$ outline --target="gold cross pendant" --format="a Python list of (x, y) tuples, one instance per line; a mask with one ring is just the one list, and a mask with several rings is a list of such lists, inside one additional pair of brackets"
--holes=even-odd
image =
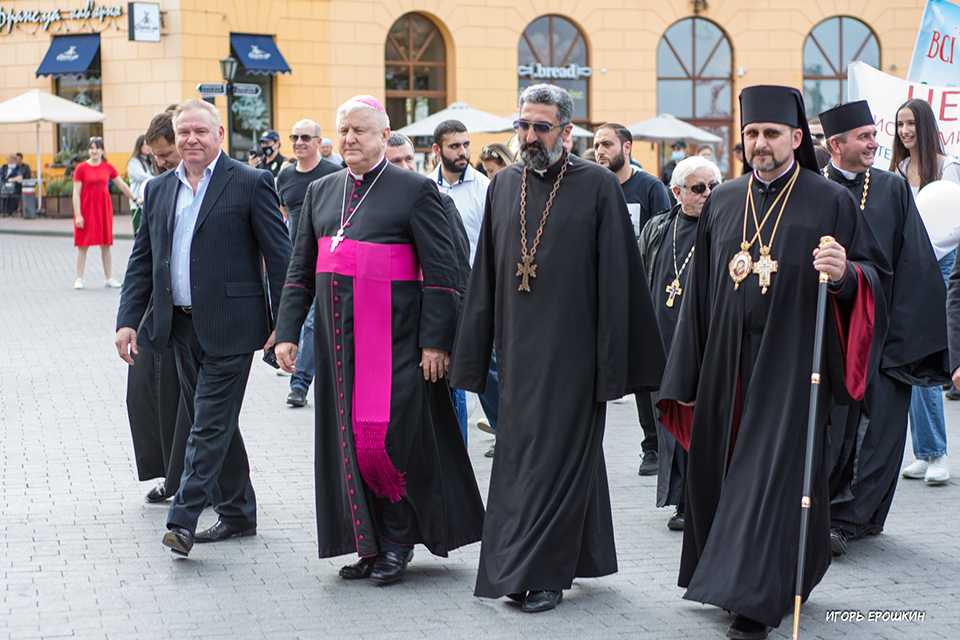
[(753, 266), (753, 272), (759, 275), (759, 284), (762, 289), (761, 293), (765, 294), (771, 283), (771, 277), (772, 273), (776, 272), (778, 268), (778, 262), (771, 259), (768, 248), (764, 250), (762, 247), (760, 259)]
[(669, 296), (666, 302), (666, 306), (671, 307), (674, 305), (674, 299), (682, 293), (682, 289), (679, 287), (680, 283), (678, 278), (675, 278), (673, 281), (665, 290), (669, 295)]
[(523, 291), (530, 292), (529, 277), (536, 277), (536, 273), (537, 265), (533, 264), (534, 257), (530, 255), (523, 255), (522, 258), (523, 263), (517, 263), (518, 269), (517, 273), (514, 275), (522, 276), (522, 280), (517, 291)]

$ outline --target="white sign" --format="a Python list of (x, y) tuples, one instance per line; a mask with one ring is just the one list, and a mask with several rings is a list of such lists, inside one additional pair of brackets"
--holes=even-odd
[(249, 84), (239, 83), (233, 85), (233, 96), (244, 96), (255, 97), (261, 95), (261, 89), (260, 85), (254, 84)]
[(896, 118), (898, 107), (909, 99), (916, 98), (924, 100), (931, 104), (947, 155), (960, 156), (960, 89), (934, 86), (909, 82), (884, 73), (859, 60), (848, 65), (848, 101), (867, 100), (877, 127), (877, 139), (879, 146), (877, 153), (877, 166), (886, 170), (892, 157), (893, 140), (896, 133)]
[(201, 95), (204, 98), (227, 95), (227, 85), (220, 83), (201, 83), (197, 85), (196, 89)]
[(152, 3), (132, 2), (128, 4), (128, 37), (129, 41), (146, 42), (161, 42), (161, 21), (159, 4)]
[(71, 62), (79, 58), (79, 54), (77, 53), (75, 45), (71, 45), (68, 49), (62, 52), (55, 57), (58, 62)]
[(581, 67), (575, 63), (573, 63), (566, 67), (545, 67), (537, 62), (531, 64), (518, 66), (518, 75), (521, 77), (528, 77), (532, 79), (556, 79), (575, 80), (592, 76), (592, 69), (589, 67)]
[(97, 19), (101, 23), (107, 18), (116, 18), (122, 16), (123, 6), (95, 6), (93, 0), (89, 0), (83, 7), (67, 12), (58, 8), (50, 11), (42, 12), (38, 10), (7, 10), (0, 6), (0, 35), (9, 34), (14, 26), (21, 24), (42, 24), (42, 30), (46, 31), (50, 24), (67, 20), (84, 20)]

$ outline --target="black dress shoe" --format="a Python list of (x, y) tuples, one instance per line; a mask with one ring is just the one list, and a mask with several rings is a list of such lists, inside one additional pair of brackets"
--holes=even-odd
[(654, 451), (647, 451), (643, 456), (641, 464), (638, 472), (640, 476), (649, 476), (658, 474), (658, 454)]
[(146, 494), (145, 499), (146, 503), (156, 503), (163, 502), (169, 499), (171, 496), (167, 495), (165, 491), (165, 481), (160, 481), (157, 485)]
[(382, 585), (390, 584), (398, 581), (404, 576), (407, 566), (413, 555), (413, 547), (408, 552), (386, 551), (381, 551), (377, 556), (374, 563), (369, 577), (372, 581)]
[(678, 506), (673, 516), (668, 521), (667, 525), (668, 529), (675, 531), (683, 531), (685, 516), (683, 510)]
[(847, 551), (847, 544), (848, 536), (844, 530), (839, 528), (832, 528), (830, 534), (831, 550), (832, 556), (837, 556), (844, 555)]
[(526, 598), (527, 592), (521, 592), (515, 593), (507, 594), (507, 597), (515, 602), (522, 604)]
[(173, 553), (185, 557), (187, 557), (194, 544), (194, 535), (185, 528), (177, 526), (173, 526), (164, 536), (162, 540), (163, 544), (171, 549)]
[(737, 616), (727, 631), (727, 637), (736, 640), (763, 640), (767, 638), (769, 633), (769, 627), (762, 623), (738, 614)]
[(376, 556), (362, 558), (356, 563), (342, 567), (339, 572), (340, 577), (347, 580), (356, 580), (369, 578), (373, 569), (376, 558)]
[(522, 611), (528, 613), (534, 613), (546, 611), (553, 609), (562, 601), (562, 590), (546, 590), (544, 591), (530, 591), (527, 595), (522, 605)]
[(304, 407), (307, 403), (307, 396), (305, 391), (296, 387), (292, 387), (290, 392), (286, 400), (286, 403), (294, 407)]
[(204, 543), (217, 542), (236, 537), (247, 537), (257, 535), (256, 527), (249, 528), (235, 527), (218, 520), (216, 524), (208, 529), (196, 534), (195, 539), (195, 543)]

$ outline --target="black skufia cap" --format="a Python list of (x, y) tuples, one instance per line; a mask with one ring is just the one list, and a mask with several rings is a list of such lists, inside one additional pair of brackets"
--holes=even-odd
[(801, 129), (803, 134), (800, 146), (794, 152), (795, 159), (801, 167), (818, 173), (818, 166), (806, 118), (803, 97), (799, 90), (791, 87), (770, 85), (758, 85), (743, 89), (740, 94), (741, 130), (749, 124), (760, 122), (768, 122), (782, 124)]
[(874, 119), (866, 100), (841, 104), (818, 115), (826, 138), (862, 127), (874, 124)]

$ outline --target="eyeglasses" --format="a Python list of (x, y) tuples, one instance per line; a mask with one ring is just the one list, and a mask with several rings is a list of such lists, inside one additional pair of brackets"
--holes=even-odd
[(683, 185), (682, 188), (688, 189), (695, 194), (699, 195), (704, 193), (708, 187), (712, 192), (720, 183), (715, 181), (708, 184), (704, 183), (699, 183), (691, 186)]
[(539, 135), (545, 135), (554, 129), (566, 126), (567, 122), (552, 126), (548, 123), (542, 122), (537, 122), (535, 123), (523, 120), (518, 120), (513, 123), (513, 128), (521, 133), (527, 133), (532, 126), (535, 133)]
[(484, 147), (481, 152), (480, 160), (486, 160), (493, 159), (502, 160), (502, 158), (498, 152), (494, 150), (489, 147)]
[(302, 142), (309, 143), (313, 139), (319, 138), (320, 137), (308, 134), (293, 134), (289, 136), (290, 142), (297, 143), (298, 139), (304, 141)]

